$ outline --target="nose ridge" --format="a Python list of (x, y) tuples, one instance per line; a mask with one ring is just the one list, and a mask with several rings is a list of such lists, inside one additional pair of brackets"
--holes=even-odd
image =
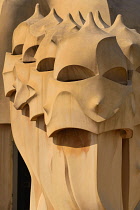
[(70, 82), (82, 80), (95, 76), (94, 72), (88, 68), (84, 67), (85, 66), (75, 65), (70, 65), (65, 67), (59, 71), (57, 76), (57, 80), (64, 82)]
[(97, 113), (98, 115), (100, 107), (99, 104), (101, 103), (97, 104), (94, 108), (95, 113)]
[(96, 113), (96, 114), (100, 114), (98, 113), (102, 112), (102, 106), (104, 99), (102, 98), (100, 99), (93, 99), (93, 100), (90, 105), (90, 109)]

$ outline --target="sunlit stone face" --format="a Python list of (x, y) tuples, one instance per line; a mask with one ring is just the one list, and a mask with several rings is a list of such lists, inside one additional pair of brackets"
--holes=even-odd
[[(139, 73), (140, 59), (136, 56), (139, 51), (139, 36), (136, 32), (125, 27), (121, 21), (119, 16), (113, 26), (110, 27), (104, 24), (106, 28), (99, 28), (95, 22), (91, 12), (85, 21), (80, 13), (81, 25), (77, 24), (69, 14), (63, 21), (53, 9), (48, 16), (42, 17), (37, 8), (35, 14), (29, 19), (18, 26), (13, 35), (13, 49), (12, 54), (8, 53), (6, 55), (4, 70), (5, 91), (7, 96), (11, 98), (11, 117), (13, 133), (16, 144), (24, 159), (27, 165), (31, 175), (33, 188), (31, 196), (32, 203), (36, 203), (35, 209), (39, 209), (46, 210), (41, 205), (47, 206), (49, 210), (94, 209), (123, 209), (123, 203), (125, 199), (122, 195), (125, 190), (122, 183), (122, 177), (125, 177), (123, 161), (122, 139), (131, 138), (133, 131), (133, 126), (139, 124), (139, 117), (136, 116), (136, 112), (139, 113), (139, 90), (138, 86), (140, 78)], [(136, 42), (134, 46), (130, 46), (130, 42), (124, 41), (123, 35), (130, 37)]]
[[(30, 111), (30, 120), (36, 120), (40, 115), (44, 115), (45, 124), (47, 125), (48, 136), (60, 129), (73, 128), (83, 129), (95, 133), (99, 133), (101, 122), (104, 122), (120, 112), (128, 101), (132, 92), (131, 81), (129, 77), (128, 61), (112, 32), (105, 31), (110, 29), (100, 29), (94, 21), (92, 14), (89, 14), (84, 25), (80, 27), (69, 14), (64, 21), (53, 11), (45, 18), (36, 12), (30, 19), (23, 23), (15, 30), (13, 38), (13, 55), (7, 55), (7, 60), (12, 60), (13, 64), (10, 70), (6, 68), (5, 72), (14, 72), (14, 77), (10, 87), (7, 88), (7, 95), (16, 90), (14, 105), (16, 109), (20, 109), (29, 103)], [(17, 37), (21, 27), (26, 28), (30, 28), (18, 39)], [(122, 123), (116, 127), (121, 129)], [(119, 117), (124, 118), (125, 113)], [(22, 53), (21, 58), (18, 54)], [(110, 131), (112, 128), (108, 128)]]

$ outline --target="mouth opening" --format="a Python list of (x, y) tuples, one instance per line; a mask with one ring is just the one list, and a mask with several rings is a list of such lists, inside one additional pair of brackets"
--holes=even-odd
[(53, 133), (53, 143), (56, 145), (61, 146), (65, 146), (69, 147), (78, 148), (88, 147), (92, 145), (93, 143), (93, 138), (92, 140), (91, 135), (94, 135), (90, 132), (85, 130), (74, 128), (65, 128), (67, 129), (62, 129)]

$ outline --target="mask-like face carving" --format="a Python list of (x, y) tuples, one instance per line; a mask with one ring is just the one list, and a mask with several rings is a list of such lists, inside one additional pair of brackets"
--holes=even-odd
[[(78, 152), (76, 148), (80, 148), (80, 146), (75, 146), (74, 142), (79, 140), (74, 138), (74, 132), (79, 138), (90, 139), (84, 147), (89, 147), (96, 144), (103, 145), (102, 138), (113, 138), (113, 133), (107, 134), (114, 131), (117, 139), (112, 146), (113, 151), (115, 143), (120, 150), (117, 154), (119, 158), (115, 158), (116, 152), (110, 152), (114, 155), (110, 157), (118, 164), (114, 170), (121, 169), (121, 164), (117, 162), (121, 155), (121, 139), (118, 130), (132, 129), (134, 125), (139, 123), (139, 119), (135, 114), (138, 109), (138, 102), (139, 94), (135, 84), (138, 83), (136, 75), (140, 66), (139, 61), (134, 55), (139, 51), (139, 36), (136, 32), (125, 27), (118, 17), (113, 26), (109, 27), (105, 24), (106, 28), (99, 28), (95, 22), (91, 12), (85, 21), (81, 15), (79, 17), (84, 24), (80, 26), (74, 21), (70, 14), (63, 21), (53, 9), (47, 17), (42, 17), (37, 10), (33, 16), (28, 20), (20, 24), (16, 29), (13, 36), (13, 54), (7, 53), (6, 57), (4, 71), (5, 89), (6, 95), (11, 97), (13, 102), (12, 109), (21, 110), (23, 113), (28, 103), (29, 108), (29, 112), (28, 116), (30, 120), (36, 122), (36, 128), (39, 120), (43, 119), (46, 127), (45, 134), (47, 137), (52, 137), (54, 145), (59, 145), (57, 149), (62, 152), (59, 146), (65, 146), (67, 141), (61, 140), (68, 137), (72, 143), (68, 146), (76, 149), (69, 151), (65, 151), (66, 159), (71, 166), (69, 158), (73, 158), (73, 151), (76, 158), (81, 156), (86, 153), (86, 150)], [(84, 193), (81, 189), (81, 194), (76, 197), (84, 210), (98, 207), (91, 202), (86, 205), (81, 202)], [(30, 170), (31, 175), (33, 170), (38, 182), (45, 180), (46, 173), (42, 169), (38, 174), (35, 169)], [(48, 142), (48, 146), (44, 153), (51, 152), (48, 159), (52, 156), (52, 147)], [(104, 202), (104, 193), (100, 193), (101, 199), (106, 208), (106, 202)], [(97, 147), (96, 152), (89, 162), (94, 158), (97, 162)], [(41, 162), (43, 168), (47, 161), (43, 158)], [(28, 168), (31, 163), (30, 158), (26, 161)], [(128, 43), (123, 38), (123, 32), (128, 39)], [(22, 28), (25, 32), (18, 36)], [(96, 164), (94, 166), (96, 176), (97, 174)], [(100, 204), (98, 209), (103, 209), (102, 204)], [(89, 163), (83, 161), (84, 167)], [(135, 45), (129, 44), (135, 40)], [(113, 169), (108, 165), (108, 171)], [(112, 199), (114, 206), (118, 205)], [(47, 187), (44, 191), (51, 195), (51, 200), (53, 196), (46, 191)], [(76, 209), (78, 209), (77, 204), (74, 204)], [(98, 195), (96, 201), (100, 201)], [(56, 151), (58, 160), (60, 158)], [(105, 148), (110, 148), (107, 144)], [(115, 208), (110, 205), (110, 209)], [(121, 177), (119, 182), (121, 186)], [(48, 186), (49, 181), (45, 184)], [(132, 73), (134, 71), (133, 80)], [(101, 153), (99, 148), (99, 154)]]
[[(75, 23), (70, 15), (64, 21), (53, 11), (45, 18), (41, 18), (41, 15), (36, 14), (30, 19), (24, 23), (28, 29), (26, 35), (18, 39), (17, 34), (22, 24), (15, 30), (13, 40), (13, 54), (20, 54), (20, 48), (24, 47), (21, 60), (17, 55), (6, 55), (17, 60), (14, 70), (15, 76), (14, 86), (17, 91), (14, 103), (15, 108), (19, 109), (28, 103), (30, 107), (30, 116), (32, 120), (37, 119), (38, 116), (44, 114), (49, 136), (56, 131), (65, 128), (77, 128), (87, 130), (95, 133), (99, 133), (99, 129), (100, 123), (109, 119), (117, 113), (125, 103), (128, 96), (131, 92), (128, 75), (129, 73), (127, 57), (123, 53), (117, 42), (115, 36), (98, 28), (94, 21), (92, 14), (88, 15), (86, 22), (82, 27)], [(59, 119), (59, 124), (57, 124), (57, 119)]]

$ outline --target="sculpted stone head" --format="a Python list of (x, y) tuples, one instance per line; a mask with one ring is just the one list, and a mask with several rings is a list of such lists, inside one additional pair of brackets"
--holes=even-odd
[[(80, 25), (75, 22), (72, 16), (69, 13), (64, 20), (58, 16), (55, 10), (51, 10), (49, 16), (43, 17), (39, 12), (38, 4), (34, 15), (29, 19), (21, 23), (15, 30), (13, 36), (13, 48), (12, 53), (6, 53), (4, 71), (5, 93), (11, 100), (11, 116), (14, 139), (29, 169), (33, 182), (33, 187), (36, 179), (38, 186), (37, 188), (40, 193), (35, 209), (39, 208), (44, 210), (47, 207), (39, 207), (44, 204), (50, 209), (116, 209), (123, 209), (123, 197), (117, 195), (122, 193), (122, 182), (121, 178), (122, 168), (122, 138), (131, 138), (135, 126), (139, 125), (139, 103), (140, 61), (139, 57), (140, 51), (140, 36), (135, 30), (127, 28), (123, 23), (121, 16), (118, 16), (112, 26), (108, 26), (101, 18), (98, 12), (94, 18), (92, 13), (89, 13), (85, 21), (80, 12), (79, 19)], [(109, 180), (112, 186), (113, 192), (108, 186)], [(82, 178), (78, 178), (78, 167)], [(117, 166), (113, 169), (112, 164)], [(104, 161), (106, 167), (102, 166)], [(88, 182), (86, 179), (92, 179)], [(115, 177), (116, 173), (119, 178)]]

